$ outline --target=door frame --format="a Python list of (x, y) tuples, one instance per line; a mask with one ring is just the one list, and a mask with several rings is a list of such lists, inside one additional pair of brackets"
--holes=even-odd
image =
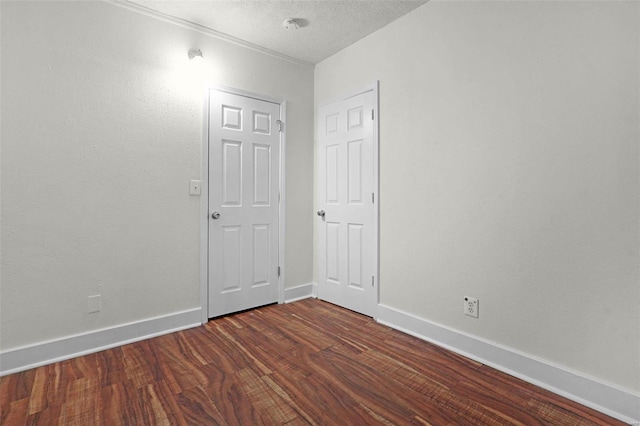
[(277, 104), (279, 105), (280, 120), (283, 122), (282, 129), (279, 133), (280, 137), (279, 180), (279, 194), (278, 215), (279, 219), (278, 248), (278, 264), (280, 268), (280, 274), (278, 278), (278, 303), (284, 303), (285, 261), (285, 181), (286, 135), (287, 126), (286, 119), (286, 100), (272, 97), (244, 90), (221, 85), (210, 84), (206, 86), (203, 98), (203, 108), (202, 159), (200, 222), (200, 287), (201, 321), (204, 325), (209, 319), (208, 305), (209, 261), (209, 214), (210, 210), (209, 203), (209, 149), (210, 145), (209, 134), (209, 118), (210, 94), (211, 90), (215, 90)]
[[(373, 222), (374, 220), (373, 233), (374, 244), (373, 255), (375, 284), (374, 295), (373, 318), (377, 320), (377, 308), (380, 302), (380, 264), (379, 259), (380, 245), (379, 230), (380, 226), (379, 215), (380, 198), (379, 195), (379, 142), (379, 80), (375, 80), (372, 84), (362, 87), (358, 90), (348, 92), (342, 96), (336, 97), (319, 103), (316, 109), (315, 120), (316, 132), (315, 167), (316, 171), (319, 170), (320, 165), (316, 162), (319, 157), (318, 152), (320, 148), (319, 139), (320, 128), (317, 124), (319, 110), (323, 106), (348, 99), (370, 91), (373, 93), (373, 103), (372, 107), (374, 111), (373, 128), (373, 190), (374, 194), (373, 213)], [(317, 206), (322, 204), (322, 200), (320, 200), (320, 192), (317, 187), (317, 182), (314, 182), (314, 201)], [(320, 253), (319, 247), (320, 241), (318, 240), (314, 245), (315, 259), (318, 260)], [(314, 291), (314, 298), (318, 295), (317, 282)], [(315, 236), (319, 234), (314, 232)]]

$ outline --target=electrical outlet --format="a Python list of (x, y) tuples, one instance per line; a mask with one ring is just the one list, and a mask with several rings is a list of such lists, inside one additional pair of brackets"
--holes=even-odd
[(465, 315), (470, 316), (476, 318), (478, 318), (479, 310), (479, 303), (477, 298), (465, 296), (464, 298), (464, 302), (463, 311)]
[(88, 296), (88, 313), (93, 313), (100, 312), (101, 308), (101, 295), (91, 295), (93, 296)]

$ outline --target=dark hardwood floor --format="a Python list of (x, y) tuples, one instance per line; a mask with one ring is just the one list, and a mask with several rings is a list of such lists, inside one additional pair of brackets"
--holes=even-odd
[(309, 299), (286, 305), (274, 305), (213, 320), (204, 326), (179, 332), (3, 377), (0, 381), (0, 425), (254, 425), (265, 424), (308, 425), (366, 425), (370, 424), (401, 425), (620, 425), (616, 420), (488, 367), (377, 323), (371, 319), (315, 299)]

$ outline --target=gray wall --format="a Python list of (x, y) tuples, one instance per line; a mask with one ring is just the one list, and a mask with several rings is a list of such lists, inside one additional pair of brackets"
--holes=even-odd
[[(380, 303), (637, 393), (640, 389), (639, 124), (639, 50), (640, 4), (627, 2), (444, 2), (430, 2), (317, 65), (315, 75), (315, 105), (320, 104), (380, 80)], [(462, 315), (463, 296), (474, 296), (480, 299), (480, 319)]]
[[(55, 2), (1, 2), (2, 60), (1, 256), (1, 346), (2, 350), (200, 307), (200, 198), (189, 196), (189, 180), (201, 178), (203, 88), (206, 80), (287, 100), (287, 195), (286, 288), (312, 282), (311, 222), (313, 167), (313, 69), (288, 62), (103, 2)], [(195, 70), (186, 55), (191, 47), (201, 48), (205, 58), (201, 68)], [(102, 294), (102, 312), (87, 315), (87, 296)]]

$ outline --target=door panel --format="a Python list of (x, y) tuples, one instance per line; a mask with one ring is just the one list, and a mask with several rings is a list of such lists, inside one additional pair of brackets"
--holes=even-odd
[(321, 223), (319, 231), (319, 268), (318, 297), (325, 300), (367, 315), (373, 315), (377, 298), (373, 280), (376, 273), (374, 219), (374, 149), (373, 118), (369, 115), (373, 108), (373, 92), (369, 91), (353, 97), (320, 107), (318, 119), (318, 207), (326, 213), (318, 218)]
[(363, 202), (362, 191), (362, 145), (363, 141), (361, 140), (348, 142), (348, 149), (347, 153), (348, 157), (348, 170), (347, 174), (348, 182), (348, 202), (352, 204), (356, 203), (360, 204)]
[(362, 289), (363, 285), (362, 281), (363, 269), (363, 254), (362, 252), (363, 226), (358, 224), (348, 224), (348, 286), (355, 287)]
[(340, 234), (339, 230), (340, 224), (328, 222), (326, 225), (326, 280), (335, 282), (339, 284), (340, 250), (339, 238)]
[(333, 204), (337, 204), (339, 201), (339, 157), (340, 151), (338, 145), (328, 145), (326, 148), (326, 203)]
[(270, 246), (270, 228), (268, 224), (263, 225), (253, 225), (253, 251), (252, 255), (253, 265), (253, 276), (252, 287), (270, 284), (269, 283), (270, 267), (270, 254), (269, 250)]
[(268, 145), (253, 144), (254, 172), (254, 180), (253, 203), (254, 206), (270, 206), (270, 198), (271, 162), (271, 147)]
[(221, 228), (222, 232), (221, 248), (222, 258), (221, 266), (222, 268), (222, 292), (236, 291), (240, 290), (240, 275), (242, 265), (241, 258), (241, 227), (237, 226), (226, 226)]
[(236, 141), (222, 140), (222, 147), (223, 151), (222, 156), (223, 180), (222, 184), (223, 188), (222, 205), (227, 207), (232, 206), (241, 206), (242, 202), (242, 142)]
[[(209, 104), (209, 251), (208, 316), (212, 317), (277, 302), (278, 298), (278, 264), (279, 210), (278, 196), (279, 184), (280, 134), (275, 123), (280, 114), (280, 106), (274, 103), (217, 90), (211, 90)], [(220, 214), (217, 218), (210, 217), (213, 212)]]

